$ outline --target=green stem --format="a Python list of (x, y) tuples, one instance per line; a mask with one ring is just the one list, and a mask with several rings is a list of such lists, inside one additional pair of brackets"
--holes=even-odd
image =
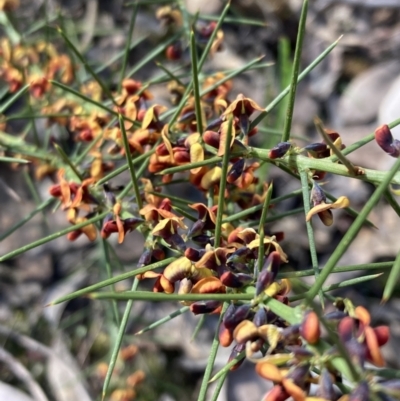
[(285, 142), (289, 140), (295, 101), (297, 85), (299, 77), (299, 70), (301, 58), (303, 44), (303, 40), (305, 35), (305, 30), (308, 7), (308, 0), (304, 0), (302, 7), (297, 36), (292, 76), (289, 92), (289, 98), (287, 111), (283, 133), (282, 138), (282, 142)]
[(122, 115), (119, 115), (119, 122), (122, 134), (125, 151), (125, 153), (129, 168), (131, 177), (131, 180), (134, 190), (137, 204), (140, 210), (143, 206), (139, 187), (136, 175), (134, 168), (132, 159), (128, 140)]
[(222, 169), (219, 187), (218, 206), (215, 227), (215, 234), (214, 247), (218, 248), (220, 244), (222, 229), (222, 220), (224, 212), (225, 201), (225, 195), (226, 183), (230, 153), (230, 146), (232, 135), (232, 131), (233, 119), (231, 115), (228, 124), (228, 130), (224, 149), (224, 153), (222, 161)]
[[(315, 274), (315, 278), (317, 279), (319, 275), (319, 267), (317, 253), (315, 243), (315, 239), (312, 225), (311, 221), (306, 221), (306, 226), (308, 238), (310, 249), (311, 260), (313, 269)], [(308, 175), (305, 170), (300, 170), (300, 175), (302, 187), (303, 195), (303, 200), (305, 216), (307, 215), (311, 208), (310, 205), (310, 197), (309, 188)], [(319, 295), (322, 308), (324, 308), (324, 301), (322, 289), (319, 291)]]
[[(114, 344), (112, 353), (106, 376), (104, 381), (102, 395), (102, 401), (105, 398), (115, 366), (121, 346), (122, 342), (126, 329), (133, 304), (133, 300), (129, 300), (126, 305), (125, 309), (118, 332), (115, 344)], [(131, 291), (134, 292), (139, 284), (139, 281), (136, 277), (131, 287)]]
[(208, 362), (204, 374), (200, 390), (199, 392), (198, 401), (206, 401), (206, 395), (209, 382), (214, 365), (217, 353), (219, 346), (219, 326), (221, 325), (224, 314), (229, 305), (228, 302), (225, 302), (222, 309), (217, 327), (215, 331), (214, 337), (208, 359)]
[(330, 257), (320, 275), (310, 290), (305, 301), (309, 304), (311, 303), (340, 259), (358, 233), (370, 213), (390, 183), (400, 167), (400, 157), (390, 171), (386, 172), (381, 182), (356, 219), (346, 233)]

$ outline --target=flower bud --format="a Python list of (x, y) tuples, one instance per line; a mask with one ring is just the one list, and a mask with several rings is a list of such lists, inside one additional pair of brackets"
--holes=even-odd
[(149, 265), (151, 262), (152, 254), (152, 250), (150, 249), (146, 249), (142, 254), (139, 259), (138, 263), (138, 267), (141, 267)]
[(208, 130), (203, 133), (202, 137), (204, 141), (207, 145), (211, 146), (217, 149), (219, 148), (220, 136), (221, 135), (217, 132)]
[(379, 127), (375, 130), (375, 139), (378, 145), (387, 153), (391, 156), (396, 158), (400, 156), (400, 141), (394, 139), (388, 126), (386, 124)]
[(265, 325), (268, 323), (267, 314), (267, 312), (265, 308), (264, 307), (260, 307), (255, 314), (254, 318), (253, 319), (253, 323), (258, 327)]
[(286, 376), (286, 378), (291, 379), (292, 379), (295, 384), (299, 386), (303, 386), (310, 375), (310, 364), (308, 363), (303, 363), (292, 368)]
[(317, 396), (327, 400), (334, 400), (336, 397), (333, 380), (331, 375), (328, 370), (324, 368), (321, 373), (319, 379), (319, 386), (317, 390)]
[(204, 250), (200, 250), (190, 247), (185, 250), (184, 256), (188, 259), (193, 262), (196, 262), (201, 259), (205, 252)]
[(379, 346), (383, 346), (384, 345), (388, 342), (389, 338), (389, 327), (387, 326), (380, 326), (373, 328), (373, 330), (375, 333), (376, 338)]
[(328, 146), (324, 143), (315, 143), (305, 146), (304, 148), (311, 156), (315, 158), (319, 158), (328, 157), (329, 155), (329, 150)]
[(222, 324), (221, 324), (219, 328), (219, 341), (221, 345), (221, 346), (226, 347), (230, 346), (233, 341), (233, 336), (232, 331), (227, 328)]
[(228, 307), (223, 319), (223, 323), (225, 327), (231, 330), (234, 330), (237, 326), (237, 325), (243, 321), (248, 317), (250, 310), (250, 306), (249, 304), (245, 304), (238, 307), (237, 307), (232, 304)]
[(218, 301), (209, 300), (207, 301), (197, 301), (190, 305), (190, 310), (191, 310), (193, 314), (197, 315), (198, 314), (208, 314), (213, 312), (221, 306), (221, 303)]
[(244, 169), (245, 163), (245, 159), (241, 158), (233, 164), (227, 176), (227, 182), (231, 184), (235, 182), (242, 174)]
[(310, 344), (316, 344), (319, 340), (321, 334), (320, 329), (319, 320), (317, 314), (313, 311), (309, 311), (306, 315), (301, 324), (300, 329), (300, 335)]
[(258, 277), (256, 285), (256, 296), (257, 296), (272, 284), (275, 279), (279, 269), (280, 265), (281, 258), (279, 252), (275, 251), (268, 256), (261, 271)]
[(266, 395), (263, 401), (283, 401), (287, 400), (290, 396), (281, 385), (275, 385)]
[(369, 399), (369, 392), (370, 394), (368, 383), (365, 381), (361, 381), (359, 384), (350, 394), (348, 401), (368, 401)]
[[(229, 355), (228, 363), (230, 362), (237, 357), (240, 353), (244, 351), (246, 346), (245, 344), (239, 344), (235, 345), (231, 352), (230, 357)], [(239, 368), (243, 362), (245, 358), (244, 357), (229, 369), (232, 371), (233, 371)]]
[(194, 237), (202, 234), (205, 224), (206, 223), (202, 220), (196, 220), (198, 221), (194, 222), (187, 235), (190, 239), (190, 237)]
[(291, 146), (291, 143), (289, 142), (281, 142), (270, 150), (268, 155), (270, 159), (275, 159), (283, 157), (289, 150)]
[(179, 60), (182, 56), (182, 46), (180, 42), (177, 42), (167, 47), (166, 52), (166, 58), (169, 60), (174, 61)]
[(67, 235), (67, 239), (72, 242), (76, 240), (78, 238), (79, 238), (82, 233), (82, 231), (80, 230), (75, 230), (73, 231), (68, 233)]
[(252, 275), (241, 273), (239, 273), (235, 274), (229, 271), (227, 271), (222, 274), (220, 279), (222, 283), (228, 287), (233, 288), (241, 288), (249, 284), (253, 281), (253, 279)]

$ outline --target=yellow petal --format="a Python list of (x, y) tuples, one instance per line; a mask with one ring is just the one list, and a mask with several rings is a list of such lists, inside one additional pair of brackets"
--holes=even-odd
[(350, 203), (349, 199), (345, 196), (340, 196), (335, 202), (331, 204), (331, 208), (334, 209), (345, 208), (349, 207)]
[(170, 282), (174, 282), (190, 276), (194, 267), (193, 266), (191, 261), (185, 257), (180, 257), (169, 264), (164, 270), (163, 274)]
[[(219, 156), (223, 156), (225, 152), (225, 146), (227, 138), (229, 127), (229, 120), (222, 122), (220, 130), (221, 132), (220, 138), (219, 147), (217, 155)], [(229, 148), (231, 148), (234, 142), (235, 138), (235, 132), (233, 120), (231, 122), (231, 140)]]
[[(267, 325), (269, 324), (261, 326), (260, 326), (258, 330), (260, 336), (268, 342), (269, 346), (268, 354), (269, 353), (271, 353), (277, 346), (281, 338), (279, 330), (277, 326), (273, 325)], [(275, 363), (276, 365), (276, 360)]]
[[(195, 143), (190, 146), (190, 160), (193, 164), (193, 162), (203, 161), (204, 159), (204, 150), (201, 144), (199, 143)], [(197, 174), (202, 168), (203, 167), (198, 167), (196, 168), (189, 169), (192, 174)]]
[(167, 124), (165, 124), (161, 132), (161, 136), (164, 143), (172, 160), (173, 162), (174, 160), (174, 158), (173, 151), (171, 143), (169, 139), (169, 125)]
[(207, 190), (211, 188), (214, 185), (219, 183), (221, 178), (222, 171), (221, 167), (217, 166), (210, 170), (202, 177), (201, 182), (200, 184), (203, 189)]
[(307, 222), (310, 221), (313, 216), (319, 213), (332, 208), (331, 204), (322, 203), (318, 205), (317, 205), (310, 209), (306, 216), (306, 220)]

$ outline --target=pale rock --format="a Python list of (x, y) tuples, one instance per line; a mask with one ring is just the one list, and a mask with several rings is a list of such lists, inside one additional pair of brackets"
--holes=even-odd
[[(400, 118), (400, 76), (398, 76), (391, 84), (389, 89), (380, 104), (378, 116), (378, 126), (382, 124), (388, 124), (393, 121)], [(391, 129), (392, 134), (395, 138), (400, 139), (400, 126)]]
[[(361, 73), (352, 80), (341, 97), (338, 106), (338, 120), (343, 125), (365, 124), (375, 120), (378, 113), (379, 106), (387, 95), (389, 89), (392, 85), (395, 78), (400, 70), (400, 64), (396, 61), (387, 61), (379, 64), (368, 69)], [(400, 103), (400, 96), (398, 98)]]
[(185, 2), (188, 13), (189, 12), (194, 14), (195, 13), (200, 12), (200, 14), (214, 14), (218, 13), (221, 8), (223, 4), (221, 1), (215, 0), (186, 0)]

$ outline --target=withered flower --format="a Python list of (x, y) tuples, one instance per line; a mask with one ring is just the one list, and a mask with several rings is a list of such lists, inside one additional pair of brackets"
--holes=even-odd
[(314, 182), (313, 187), (311, 194), (311, 198), (313, 202), (314, 206), (307, 214), (306, 221), (310, 221), (312, 217), (317, 214), (320, 219), (324, 225), (328, 226), (332, 225), (333, 221), (333, 217), (331, 209), (340, 209), (349, 207), (350, 203), (348, 198), (344, 196), (339, 197), (334, 203), (326, 203), (326, 196), (322, 189), (319, 185)]
[(235, 117), (239, 117), (239, 125), (243, 135), (247, 135), (249, 130), (250, 123), (249, 118), (254, 111), (263, 111), (263, 108), (258, 105), (255, 101), (249, 98), (246, 98), (243, 94), (239, 94), (236, 99), (236, 100), (231, 103), (222, 114), (222, 117), (226, 119), (231, 114)]

